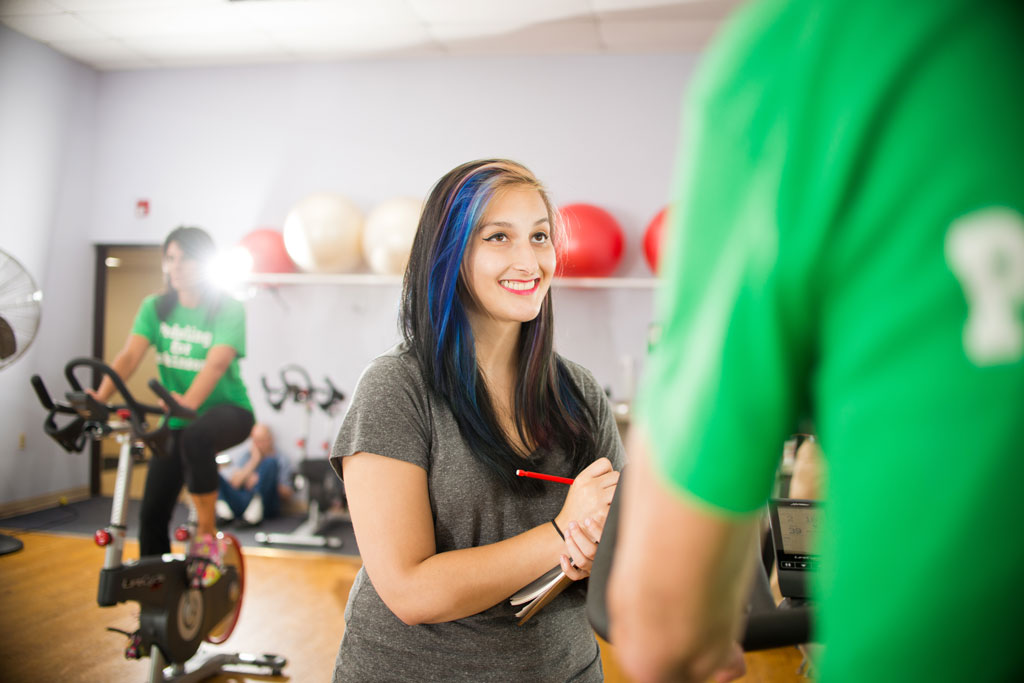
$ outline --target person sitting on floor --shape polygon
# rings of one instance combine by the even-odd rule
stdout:
[[[240,518],[252,525],[258,525],[264,520],[279,516],[282,502],[287,502],[293,494],[291,483],[291,467],[287,458],[279,455],[275,450],[273,436],[268,426],[258,422],[251,431],[250,449],[242,454],[232,466],[228,476],[220,473],[219,496],[217,503],[217,515],[226,521]]]

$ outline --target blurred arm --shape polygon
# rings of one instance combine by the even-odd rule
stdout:
[[[246,481],[257,469],[261,461],[262,457],[258,449],[253,445],[250,450],[250,456],[244,465],[236,468],[231,474],[229,478],[229,482],[232,487],[236,489],[241,489],[245,485]],[[244,488],[252,488],[247,486]]]
[[[661,483],[652,469],[643,432],[635,426],[629,439],[630,473],[624,484],[618,546],[610,577],[608,594],[610,635],[624,669],[640,683],[651,681],[703,681],[734,663],[749,572],[753,553],[749,552],[756,537],[756,515],[729,516]]]
[[[188,389],[179,401],[183,406],[195,410],[199,408],[213,390],[232,362],[237,355],[236,349],[227,345],[217,345],[210,348],[202,367],[193,380]]]
[[[111,368],[125,381],[134,373],[150,345],[149,340],[144,336],[134,333],[129,335],[122,349],[110,364]],[[104,376],[98,389],[94,392],[88,392],[101,402],[106,403],[116,390],[110,377]]]

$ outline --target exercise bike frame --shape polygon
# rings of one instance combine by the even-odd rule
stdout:
[[[298,474],[303,479],[308,497],[308,510],[306,519],[292,531],[287,533],[255,533],[255,541],[265,545],[294,545],[337,549],[343,546],[342,538],[325,533],[329,520],[320,502],[325,492],[324,480],[333,475],[327,458],[310,458],[309,450],[311,414],[314,402],[329,415],[346,397],[325,375],[325,389],[315,387],[307,370],[298,364],[290,364],[281,368],[279,375],[281,384],[280,388],[271,388],[265,376],[260,379],[271,407],[278,412],[289,399],[302,407],[301,435],[297,445],[301,451],[299,455]]]
[[[132,601],[140,604],[139,629],[132,635],[124,656],[132,659],[151,656],[150,681],[196,681],[218,672],[224,665],[239,664],[267,669],[278,676],[287,662],[280,656],[219,653],[201,663],[189,662],[203,642],[224,643],[238,621],[244,589],[244,566],[226,566],[220,579],[214,585],[200,589],[190,587],[189,568],[197,559],[178,554],[144,557],[124,563],[123,554],[127,531],[126,510],[138,442],[148,444],[156,457],[167,457],[163,449],[169,434],[166,417],[195,418],[195,413],[180,406],[165,388],[153,379],[148,385],[163,401],[167,409],[136,402],[118,375],[109,366],[92,358],[78,358],[68,362],[64,373],[73,390],[66,394],[69,403],[54,403],[38,375],[32,377],[32,384],[41,403],[49,411],[43,429],[69,452],[81,451],[88,439],[98,440],[114,435],[119,444],[118,466],[109,525],[94,534],[97,544],[105,547],[104,563],[100,573],[97,601],[102,608]],[[79,367],[89,367],[110,378],[125,401],[125,406],[105,406],[83,390],[73,373]],[[145,426],[146,414],[161,414],[165,418],[160,426],[152,430]],[[61,428],[56,424],[56,414],[76,414],[76,418]],[[229,542],[239,547],[238,541],[231,536]]]
[[[132,437],[115,423],[111,426],[121,445],[110,524],[105,530],[112,541],[106,546],[105,562],[100,574],[97,603],[104,607],[135,600],[141,606],[139,630],[129,647],[146,652],[157,646],[169,662],[185,662],[195,654],[203,640],[215,641],[207,636],[215,627],[230,618],[225,634],[215,642],[223,642],[233,629],[238,617],[244,592],[244,574],[235,567],[225,567],[223,576],[211,586],[201,589],[189,588],[189,568],[195,559],[177,554],[141,558],[127,564],[123,562],[123,549],[126,533],[125,513],[132,472]]]

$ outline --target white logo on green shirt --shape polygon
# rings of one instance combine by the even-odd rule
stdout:
[[[209,348],[212,342],[212,331],[201,330],[192,325],[169,324],[165,322],[160,322],[160,333],[163,338],[169,340],[168,348],[164,351],[158,353],[156,359],[158,364],[168,368],[198,372],[203,366],[205,355],[205,350]],[[201,345],[204,349],[200,354],[199,358],[193,357],[193,344]]]
[[[946,259],[961,284],[968,304],[968,314],[963,333],[963,342],[966,356],[979,367],[1015,362],[1024,357],[1024,322],[1021,317],[1024,306],[1024,217],[1009,208],[994,207],[978,211],[954,221],[947,235]]]
[[[165,338],[172,340],[172,348],[174,342],[199,343],[205,348],[209,348],[212,342],[212,331],[201,330],[191,325],[183,326],[177,323],[169,324],[165,322],[160,322],[160,334]]]

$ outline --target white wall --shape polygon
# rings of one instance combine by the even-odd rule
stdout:
[[[92,325],[93,250],[90,243],[91,179],[94,159],[95,113],[99,79],[94,71],[0,25],[0,247],[21,261],[44,292],[42,321],[34,345],[17,362],[0,371],[0,504],[85,485],[88,480],[88,454],[68,455],[42,433],[43,412],[31,391],[28,378],[36,372],[51,384],[57,384],[66,358],[90,353]],[[26,433],[26,450],[18,450],[18,434]]]
[[[100,242],[157,242],[179,222],[204,226],[225,246],[258,226],[280,227],[291,205],[307,193],[323,189],[343,192],[367,212],[379,201],[399,195],[424,196],[443,172],[468,159],[503,155],[526,163],[549,187],[558,203],[584,201],[604,206],[619,219],[628,235],[627,251],[617,275],[648,276],[640,242],[647,223],[667,200],[675,153],[681,97],[695,60],[684,56],[390,59],[342,64],[105,73],[100,82],[95,199],[91,238]],[[326,374],[349,392],[366,362],[396,340],[397,287],[308,287],[262,292],[249,302],[249,357],[242,365],[259,417],[273,424],[281,440],[290,444],[300,431],[301,415],[295,406],[275,414],[267,408],[258,379],[265,374],[273,379],[282,364],[300,361],[318,379]],[[651,291],[556,291],[557,346],[562,353],[589,366],[603,383],[622,393],[621,356],[642,357],[651,315]],[[316,450],[329,429],[325,416],[316,414],[310,443]],[[151,200],[152,214],[143,220],[133,216],[133,206],[140,197]]]
[[[528,164],[562,202],[591,201],[609,208],[628,228],[641,228],[664,202],[675,148],[680,98],[692,67],[691,57],[642,57],[446,58],[361,62],[349,64],[127,72],[101,75],[93,237],[97,241],[160,240],[171,224],[186,219],[208,227],[224,240],[233,240],[259,225],[279,226],[291,205],[305,194],[323,188],[344,192],[366,210],[379,201],[398,194],[424,194],[431,184],[454,165],[473,158],[505,155]],[[153,214],[142,223],[133,218],[134,201],[142,196],[153,200]],[[624,272],[645,272],[634,243]]]
[[[48,305],[68,313],[59,342],[44,329],[34,364],[55,372],[72,353],[88,349],[92,254],[81,243],[158,243],[175,224],[205,226],[221,245],[230,245],[256,226],[280,227],[290,206],[307,193],[324,189],[345,193],[366,212],[381,200],[400,195],[425,196],[432,184],[452,166],[473,158],[500,156],[523,161],[548,185],[557,203],[584,201],[604,206],[620,220],[627,235],[627,251],[617,276],[648,276],[640,244],[646,224],[667,200],[676,147],[680,100],[696,59],[683,56],[487,58],[447,58],[327,64],[93,73],[19,37],[13,55],[23,79],[48,83],[29,106],[8,96],[19,89],[12,76],[3,80],[0,101],[17,101],[16,116],[29,122],[31,136],[21,142],[24,157],[39,149],[75,158],[70,166],[50,164],[36,173],[32,195],[20,198],[23,213],[48,213],[64,191],[79,221],[59,221],[52,215],[33,217],[41,233],[31,239],[38,269],[48,266],[67,293],[48,281]],[[260,417],[270,422],[286,444],[297,436],[301,422],[297,408],[271,413],[258,380],[288,362],[302,362],[318,380],[326,374],[349,393],[366,362],[396,340],[397,287],[301,286],[262,291],[249,301],[249,354],[242,367]],[[651,291],[556,290],[557,347],[563,354],[590,367],[601,382],[622,393],[621,356],[642,357],[651,315]],[[10,498],[16,485],[25,496],[52,490],[49,475],[35,472],[24,483],[8,484],[2,495]],[[311,442],[315,451],[329,430],[324,416],[315,416]],[[12,418],[11,429],[40,433],[34,409],[30,420]],[[150,199],[151,216],[136,218],[135,201]],[[96,104],[83,120],[77,97]],[[46,68],[61,72],[42,78],[22,73]],[[6,121],[0,133],[15,138],[19,126]],[[0,461],[0,478],[12,471],[10,458]],[[57,234],[55,226],[75,227],[73,235]],[[8,384],[19,391],[25,375]],[[91,153],[74,140],[93,142]],[[3,169],[25,161],[4,159]],[[74,470],[84,484],[85,470]]]

